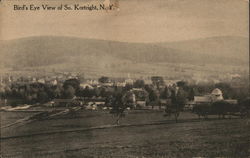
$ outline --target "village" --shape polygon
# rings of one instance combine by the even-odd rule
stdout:
[[[225,82],[209,83],[200,84],[181,80],[167,80],[160,76],[154,76],[142,79],[132,79],[128,73],[128,78],[113,78],[102,76],[97,79],[85,79],[85,77],[79,73],[60,73],[62,74],[45,77],[37,77],[26,76],[16,77],[8,75],[4,77],[1,77],[0,91],[1,95],[1,109],[9,110],[12,109],[23,109],[37,106],[52,107],[70,107],[79,106],[89,110],[103,110],[112,109],[112,100],[118,93],[122,93],[123,97],[123,102],[125,98],[129,105],[127,109],[142,109],[162,110],[171,105],[173,101],[173,96],[177,96],[178,91],[182,93],[183,110],[192,110],[195,105],[204,104],[210,104],[214,102],[222,100],[230,104],[237,105],[239,101],[241,101],[247,98],[247,90],[242,86],[244,83],[239,75],[233,75],[230,83]]]

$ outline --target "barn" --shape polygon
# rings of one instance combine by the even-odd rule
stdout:
[[[194,96],[194,104],[197,105],[204,104],[208,105],[206,104],[211,104],[211,103],[219,101],[223,101],[227,102],[231,104],[236,104],[238,103],[237,100],[233,99],[225,99],[223,98],[223,94],[221,90],[219,88],[215,88],[211,93],[211,94],[200,96]]]

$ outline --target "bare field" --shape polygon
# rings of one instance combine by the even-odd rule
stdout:
[[[52,119],[36,121],[23,125],[6,128],[1,129],[1,151],[2,157],[42,158],[95,157],[189,157],[250,157],[250,124],[249,120],[235,118],[231,119],[226,119],[220,120],[214,117],[207,120],[198,120],[196,116],[186,112],[182,114],[178,123],[175,123],[173,119],[163,117],[163,113],[159,111],[149,112],[151,111],[132,111],[128,113],[126,117],[121,120],[121,126],[107,126],[107,128],[90,128],[113,124],[115,120],[108,112],[98,112],[82,111],[74,115],[62,116]],[[32,113],[17,112],[16,114],[12,112],[1,112],[2,121],[1,126],[27,116]],[[41,135],[38,133],[49,132]],[[36,134],[38,135],[28,136],[31,134]],[[21,136],[15,138],[11,136]],[[66,132],[63,130],[71,130]]]

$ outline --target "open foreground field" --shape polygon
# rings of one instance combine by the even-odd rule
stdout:
[[[63,115],[55,118],[14,125],[6,128],[1,128],[1,153],[2,157],[39,158],[59,158],[92,157],[167,157],[176,158],[185,157],[237,157],[241,158],[250,157],[250,121],[246,119],[233,118],[231,119],[218,119],[214,117],[207,120],[198,120],[196,116],[190,113],[182,113],[179,122],[175,123],[173,118],[169,118],[163,117],[163,112],[159,111],[130,111],[121,121],[121,126],[113,126],[115,119],[107,112],[81,111],[74,115]],[[26,117],[35,114],[30,112],[1,112],[1,127],[5,126]]]

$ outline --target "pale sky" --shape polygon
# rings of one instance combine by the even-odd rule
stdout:
[[[7,0],[3,0],[1,5],[0,16],[1,39],[6,40],[32,36],[71,36],[85,38],[99,39],[130,42],[167,42],[209,37],[216,36],[241,36],[248,37],[249,33],[249,21],[248,8],[249,2],[246,0],[119,0],[120,11],[91,11],[93,12],[85,11],[13,11],[13,4],[24,4],[28,5],[33,4],[40,6],[41,3],[57,6],[61,4],[73,4],[78,3],[83,5],[88,2],[85,0],[67,0],[63,1],[56,0],[52,1],[40,0],[12,0],[11,2]],[[88,3],[99,3],[104,0],[95,0]]]

